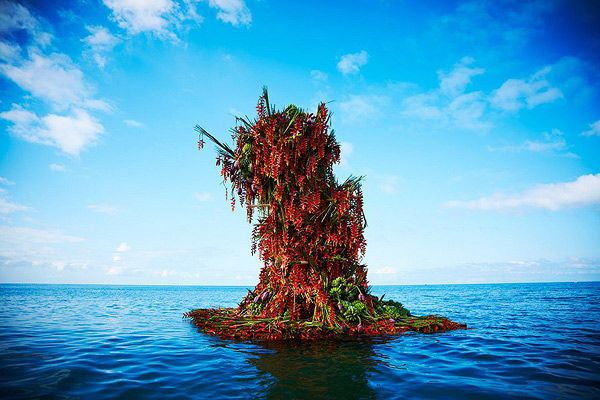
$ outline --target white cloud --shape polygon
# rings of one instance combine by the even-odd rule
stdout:
[[[112,34],[107,28],[100,26],[88,26],[87,29],[91,34],[81,40],[88,45],[91,54],[95,62],[100,68],[104,68],[107,62],[106,54],[111,52],[116,45],[120,42],[120,39]]]
[[[3,243],[8,244],[22,243],[45,244],[70,243],[81,242],[84,240],[78,237],[64,234],[57,230],[46,230],[24,227],[4,226],[0,226],[0,235]]]
[[[358,73],[363,66],[367,64],[368,58],[368,53],[363,50],[356,53],[347,54],[341,57],[337,65],[338,70],[345,75]]]
[[[94,212],[103,214],[112,215],[113,215],[119,212],[119,210],[117,207],[107,204],[91,204],[86,206],[86,208]]]
[[[243,0],[209,0],[209,6],[218,9],[217,18],[225,23],[229,23],[235,26],[242,25],[249,25],[252,21],[252,16],[250,11]]]
[[[569,148],[565,139],[563,132],[557,129],[554,129],[550,132],[544,132],[541,139],[535,140],[526,140],[520,144],[516,145],[498,146],[500,147],[489,146],[488,150],[492,151],[513,152],[522,152],[522,151],[538,153],[554,153],[564,151]]]
[[[112,257],[112,261],[115,262],[120,262],[122,259],[124,253],[128,252],[132,249],[131,248],[128,243],[124,242],[122,242],[116,249],[114,253],[113,251]],[[119,274],[123,271],[120,267],[111,267],[107,273],[110,275],[114,275]],[[113,270],[112,272],[111,274],[111,270]]]
[[[446,107],[443,112],[445,113],[447,120],[450,124],[471,130],[484,130],[488,128],[488,124],[482,120],[486,107],[485,100],[482,92],[476,91],[468,93],[462,94],[452,100]]]
[[[571,282],[598,281],[600,277],[600,259],[572,257],[567,257],[562,259],[517,259],[509,261],[491,262],[477,262],[446,265],[442,267],[425,267],[415,268],[407,267],[400,270],[396,281],[393,276],[380,276],[373,274],[373,284],[449,284],[513,282]],[[375,270],[369,270],[370,274]]]
[[[491,94],[491,104],[498,108],[507,111],[517,111],[524,108],[532,109],[538,105],[551,102],[563,97],[562,92],[557,88],[551,85],[546,77],[552,68],[548,66],[538,71],[525,79],[509,79]]]
[[[60,271],[67,269],[87,269],[87,262],[77,257],[73,251],[83,239],[75,236],[67,235],[58,230],[51,230],[12,226],[0,226],[0,265],[4,267],[13,266],[21,271],[21,267],[35,267],[35,271],[39,271],[42,279],[46,279],[45,271],[41,271],[40,268],[49,268],[53,270]],[[17,275],[29,277],[32,270],[28,269]],[[3,273],[8,272],[4,268]]]
[[[4,177],[1,177],[0,175],[0,184],[5,185],[13,185],[16,184],[12,181]]]
[[[522,193],[514,195],[509,195],[499,194],[474,200],[466,201],[451,201],[446,204],[449,207],[486,210],[497,210],[527,208],[540,208],[555,211],[568,207],[584,206],[589,205],[600,204],[600,174],[591,174],[578,177],[575,181],[560,183],[538,185]]]
[[[6,42],[0,41],[0,62],[11,63],[16,62],[20,57],[20,51],[21,53],[20,47]]]
[[[116,250],[116,252],[123,253],[123,252],[127,252],[131,250],[131,246],[127,243],[125,242],[121,242],[123,243],[120,243]]]
[[[0,4],[0,32],[6,33],[10,33],[21,30],[32,31],[36,30],[38,27],[38,22],[29,12],[25,7],[19,4],[8,1],[2,1]]]
[[[438,96],[434,93],[421,93],[405,98],[402,102],[403,114],[406,116],[426,120],[430,120],[442,118],[444,114],[442,109],[438,104]]]
[[[163,278],[169,277],[175,275],[175,271],[171,270],[168,270],[164,269],[160,271],[159,275]]]
[[[57,147],[69,155],[78,156],[80,152],[86,148],[95,144],[99,135],[104,131],[103,126],[85,110],[75,109],[67,115],[49,114],[41,118],[17,105],[13,105],[12,110],[0,113],[0,117],[13,123],[9,130],[15,135],[33,143],[39,143]]]
[[[55,53],[45,56],[34,51],[29,59],[19,65],[7,64],[0,65],[0,72],[12,80],[23,89],[37,97],[46,101],[58,108],[65,108],[72,104],[82,104],[90,94],[90,90],[84,82],[83,73],[74,65],[69,57],[63,54]]]
[[[594,122],[589,124],[590,129],[583,132],[582,131],[582,136],[588,136],[586,137],[595,136],[600,136],[600,120]]]
[[[26,206],[20,204],[14,203],[5,198],[4,193],[3,191],[0,191],[0,214],[8,214],[16,212],[29,210],[30,208]]]
[[[194,195],[197,200],[201,202],[205,202],[211,200],[212,197],[210,193],[206,192],[199,192],[201,193],[197,193]]]
[[[472,68],[467,66],[473,62],[473,59],[469,57],[464,57],[460,62],[456,64],[450,72],[446,73],[439,71],[438,75],[440,83],[440,90],[444,95],[455,97],[460,94],[464,93],[465,89],[470,82],[472,77],[483,74],[485,70],[481,68]]]
[[[188,1],[181,3],[170,0],[103,0],[104,4],[111,9],[113,17],[120,27],[126,30],[131,34],[150,33],[162,38],[168,38],[172,40],[178,40],[174,31],[178,30],[181,26],[183,22],[190,20],[197,23],[201,22],[202,18],[197,14],[194,3]]]
[[[386,267],[377,268],[370,271],[371,273],[381,275],[388,275],[397,274],[398,272],[399,271],[395,268],[390,266],[384,266]]]
[[[102,125],[85,111],[76,109],[71,115],[64,116],[51,114],[42,118],[44,128],[39,131],[39,136],[43,142],[56,146],[66,153],[73,155],[78,155],[80,151],[89,146],[95,144],[97,138],[104,130]]]
[[[50,165],[49,163],[49,168],[53,171],[59,172],[63,172],[66,171],[66,166],[62,164],[52,163]]]
[[[322,82],[326,81],[328,78],[328,74],[319,70],[311,70],[310,74],[312,79]]]
[[[144,124],[138,121],[130,119],[128,119],[123,121],[128,127],[139,128],[141,128],[145,126]]]
[[[376,118],[381,114],[381,108],[386,104],[388,99],[386,97],[377,95],[350,95],[347,99],[339,103],[339,108],[342,114],[342,119],[347,122],[350,122]]]
[[[106,270],[107,275],[109,275],[113,276],[120,275],[122,272],[122,268],[114,266],[111,267]],[[116,262],[120,260],[120,258],[115,259],[114,255],[112,260]]]
[[[19,45],[20,50],[26,49],[27,58],[13,57],[7,62],[0,65],[0,74],[5,76],[34,97],[43,100],[56,113],[49,113],[43,116],[28,110],[19,105],[13,104],[11,109],[0,113],[0,118],[12,122],[9,131],[19,137],[28,141],[57,147],[67,154],[78,155],[80,151],[96,143],[97,138],[104,130],[100,122],[88,113],[87,109],[110,111],[111,107],[105,101],[93,98],[93,91],[86,81],[82,72],[67,55],[54,52],[47,55],[43,47],[51,41],[51,36],[39,29],[40,22],[30,14],[28,10],[22,6],[4,2],[0,6],[7,15],[0,17],[0,26],[6,37],[12,40],[11,47]]]
[[[4,119],[11,122],[17,126],[28,126],[37,123],[39,119],[37,115],[27,110],[16,104],[14,104],[11,110],[0,113],[0,118]],[[25,134],[28,132],[22,132]]]
[[[404,97],[400,102],[401,106],[400,113],[409,122],[425,122],[429,127],[433,124],[438,127],[448,127],[472,130],[486,130],[490,125],[483,120],[487,102],[484,94],[480,91],[466,91],[467,87],[471,82],[471,78],[484,73],[484,69],[480,68],[469,67],[474,61],[470,57],[465,57],[459,63],[455,64],[452,70],[446,73],[438,71],[439,86],[431,90],[418,93]]]
[[[29,210],[30,207],[13,202],[9,200],[7,196],[7,192],[4,188],[0,188],[0,214],[10,214],[16,212]],[[14,182],[4,177],[0,177],[0,184],[8,186],[14,185]]]

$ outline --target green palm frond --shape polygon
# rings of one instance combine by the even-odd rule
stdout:
[[[235,153],[228,145],[221,142],[216,138],[199,125],[195,125],[195,130],[202,135],[207,137],[217,146],[217,150],[222,156],[226,157],[235,158]]]

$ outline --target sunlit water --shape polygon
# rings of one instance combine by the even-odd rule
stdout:
[[[34,285],[0,285],[0,398],[213,398],[465,398],[600,398],[600,283],[566,283],[562,284],[526,284],[375,287],[373,293],[401,301],[415,314],[438,313],[469,324],[473,329],[432,335],[410,334],[388,339],[265,345],[225,341],[199,333],[181,314],[192,308],[215,306],[234,306],[246,292],[245,288]]]

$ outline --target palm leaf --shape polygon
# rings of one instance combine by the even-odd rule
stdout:
[[[208,137],[217,147],[217,151],[223,156],[228,157],[235,158],[235,154],[233,150],[227,145],[221,142],[216,138],[199,125],[196,125],[195,128],[196,131],[201,134]]]

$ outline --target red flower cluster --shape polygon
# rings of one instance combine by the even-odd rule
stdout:
[[[333,164],[340,160],[340,148],[330,127],[330,115],[324,103],[319,106],[316,114],[307,113],[292,105],[277,113],[268,103],[267,94],[261,97],[257,106],[258,118],[253,122],[238,118],[240,124],[233,129],[233,136],[236,146],[231,153],[221,152],[217,159],[224,181],[230,185],[232,208],[237,201],[246,206],[248,220],[252,222],[256,209],[260,214],[253,231],[252,251],[257,251],[264,264],[258,284],[254,292],[243,301],[240,307],[244,308],[254,302],[254,298],[267,292],[271,295],[261,312],[261,317],[275,317],[288,312],[292,319],[311,319],[332,325],[336,313],[327,293],[328,283],[340,276],[351,279],[367,289],[366,272],[359,260],[365,249],[363,203],[359,179],[350,179],[341,184],[336,181],[332,170]]]

